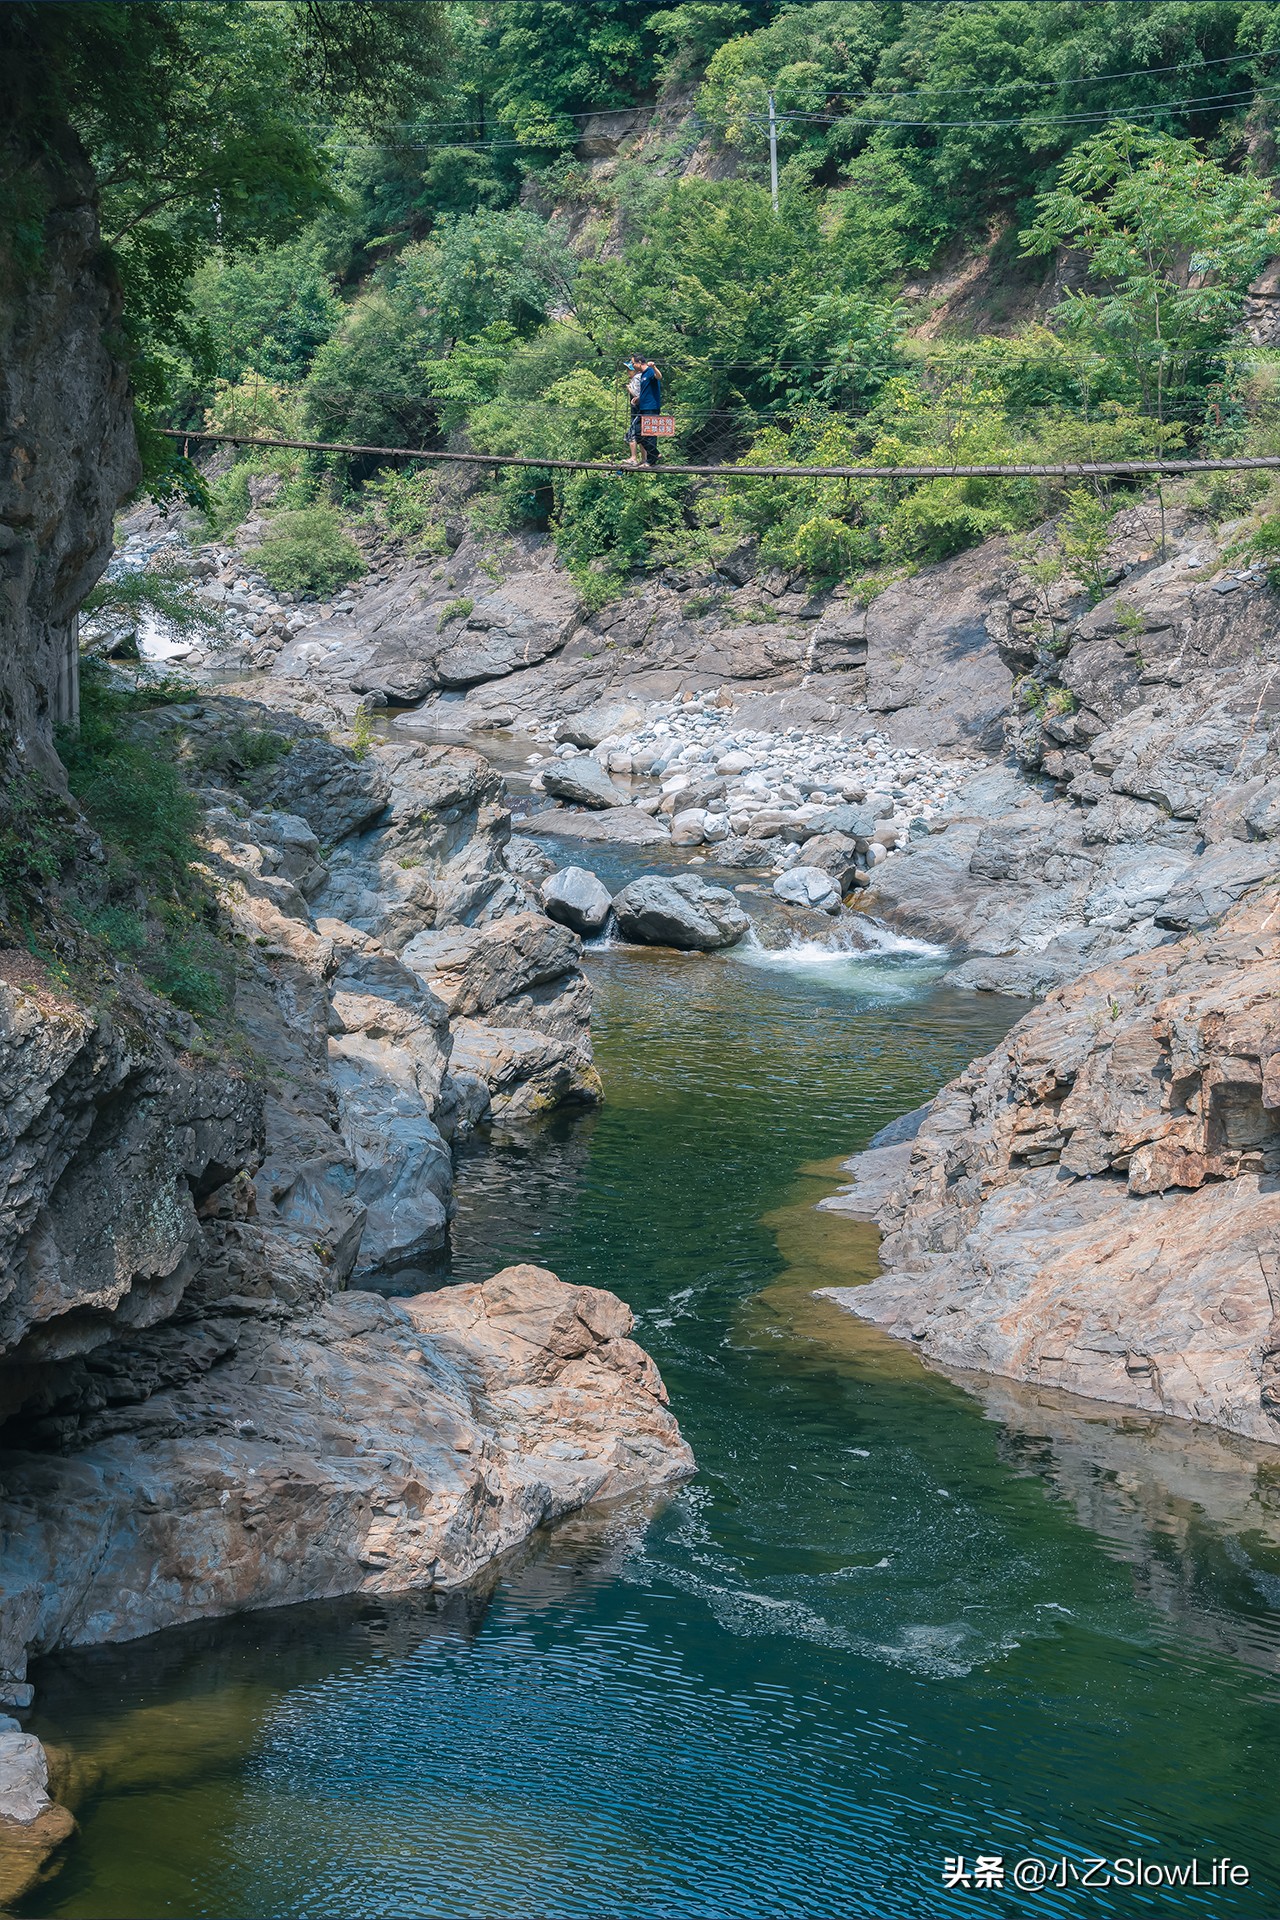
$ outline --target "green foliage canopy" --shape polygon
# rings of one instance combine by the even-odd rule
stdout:
[[[1248,172],[1232,173],[1187,142],[1120,124],[1084,142],[1064,161],[1056,187],[1038,199],[1035,219],[1022,238],[1026,251],[1044,253],[1064,244],[1083,250],[1100,290],[1070,291],[1058,312],[1063,328],[1127,376],[1145,411],[1160,421],[1202,415],[1205,388],[1221,374],[1221,348],[1240,316],[1244,292],[1280,238],[1280,221],[1266,181]]]

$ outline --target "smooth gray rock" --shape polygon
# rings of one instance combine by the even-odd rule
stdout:
[[[872,601],[865,616],[866,664],[866,704],[894,744],[930,749],[958,743],[989,752],[999,751],[1013,680],[989,631],[988,621],[1003,605],[1000,578],[1003,546],[994,541],[921,570],[910,578],[892,585]]]
[[[585,749],[594,749],[607,737],[641,724],[644,718],[644,710],[632,702],[607,700],[597,702],[577,714],[568,717],[556,727],[555,740]]]
[[[672,845],[683,846],[701,845],[706,837],[706,826],[707,816],[705,808],[695,806],[682,809],[673,815],[671,826]]]
[[[556,807],[532,817],[523,824],[529,834],[560,836],[595,843],[634,845],[638,846],[664,844],[669,840],[668,828],[638,808],[624,804],[595,812],[573,812],[566,808]]]
[[[1191,864],[1185,875],[1169,892],[1155,915],[1159,925],[1178,930],[1204,928],[1222,917],[1252,884],[1274,872],[1280,863],[1280,847],[1271,841],[1251,844],[1227,843],[1210,849],[1205,855]]]
[[[843,895],[854,883],[854,876],[857,870],[855,841],[847,835],[836,833],[827,833],[809,838],[804,845],[805,865],[820,869],[830,875],[838,891]]]
[[[878,820],[881,816],[882,809],[867,805],[843,803],[823,809],[809,822],[809,832],[816,835],[841,834],[866,845],[875,835]]]
[[[406,627],[379,631],[370,658],[352,673],[348,683],[354,692],[382,695],[390,705],[415,705],[440,685],[435,662],[437,640],[433,631],[424,626],[417,628]]]
[[[571,865],[551,875],[541,889],[542,904],[549,917],[584,935],[598,932],[604,925],[612,906],[612,896],[591,870]]]
[[[593,809],[620,807],[626,804],[626,796],[614,784],[600,762],[590,755],[577,755],[570,759],[551,763],[543,772],[543,785],[546,792],[557,798]]]
[[[961,989],[1039,1000],[1054,988],[1073,977],[1079,968],[1069,960],[1034,952],[1002,956],[981,956],[965,961],[944,976],[944,985]]]
[[[1270,780],[1252,798],[1245,807],[1243,817],[1251,837],[1268,840],[1280,837],[1280,780]]]
[[[867,1143],[868,1150],[901,1145],[914,1140],[920,1132],[923,1123],[930,1111],[930,1103],[925,1103],[901,1115],[877,1131]]]
[[[543,570],[504,581],[501,587],[477,600],[462,629],[454,634],[435,660],[435,673],[441,687],[460,688],[509,675],[541,662],[564,646],[577,621],[577,597],[571,582],[563,576]]]
[[[412,1076],[398,1063],[396,1047],[360,1034],[331,1049],[330,1066],[343,1134],[355,1172],[354,1195],[367,1212],[353,1281],[358,1287],[365,1277],[418,1267],[444,1246],[453,1173],[450,1152]]]
[[[49,1807],[47,1761],[43,1747],[35,1736],[21,1731],[17,1722],[5,1715],[0,1729],[0,1819],[25,1826],[35,1822]]]
[[[548,877],[554,869],[555,863],[551,858],[536,842],[522,835],[512,834],[504,850],[505,865],[509,871],[530,882],[538,883]]]
[[[815,908],[825,911],[838,912],[840,904],[840,895],[832,876],[820,867],[803,865],[788,869],[775,880],[772,889],[775,897],[790,905]]]
[[[621,891],[612,902],[623,938],[642,944],[664,945],[686,950],[711,950],[736,944],[748,932],[751,922],[727,889],[710,886],[690,874],[668,877],[642,876]]]

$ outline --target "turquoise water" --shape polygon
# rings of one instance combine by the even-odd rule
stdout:
[[[1280,1454],[991,1382],[954,1383],[812,1292],[873,1270],[871,1234],[812,1206],[835,1183],[830,1164],[997,1039],[1016,1008],[946,991],[925,954],[693,956],[594,954],[604,1110],[472,1153],[461,1167],[455,1273],[469,1279],[523,1257],[628,1297],[700,1463],[698,1478],[663,1506],[628,1505],[567,1521],[466,1595],[310,1605],[44,1664],[37,1730],[77,1754],[81,1835],[61,1872],[22,1911],[81,1916],[651,1915],[1276,1914],[1280,1905],[1273,1783],[1280,1754]],[[1186,1861],[1195,1853],[1247,1863],[1251,1886],[1193,1893],[1073,1887],[1026,1895],[1007,1884],[1016,1859],[1099,1855]],[[945,1856],[1002,1855],[1006,1887],[943,1889]]]

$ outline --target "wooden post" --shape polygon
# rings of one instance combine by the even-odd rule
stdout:
[[[775,102],[772,89],[768,96],[771,187],[772,207],[775,217],[779,211],[779,196]]]

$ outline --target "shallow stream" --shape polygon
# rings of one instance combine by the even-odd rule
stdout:
[[[920,953],[678,955],[617,950],[592,955],[605,1108],[469,1155],[461,1166],[454,1274],[469,1280],[523,1258],[629,1299],[701,1465],[698,1478],[664,1506],[606,1510],[564,1523],[470,1594],[308,1605],[44,1663],[35,1730],[78,1755],[82,1832],[63,1871],[22,1910],[71,1916],[673,1915],[1272,1914],[1280,1910],[1274,1783],[1280,1752],[1280,1458],[1200,1431],[988,1382],[955,1383],[812,1292],[873,1271],[873,1234],[814,1208],[845,1153],[996,1041],[1018,1008],[941,988],[939,963]],[[1014,1861],[1120,1855],[1184,1863],[1195,1854],[1247,1863],[1252,1885],[1204,1893],[1011,1887]],[[945,1856],[1003,1856],[1005,1887],[943,1889]]]

